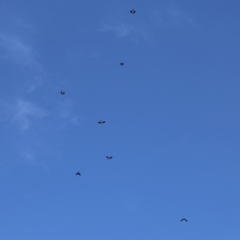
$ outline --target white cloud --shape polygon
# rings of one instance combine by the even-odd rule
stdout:
[[[19,28],[33,32],[37,31],[36,30],[34,27],[23,19],[15,15],[11,17],[11,21],[13,24],[15,26]]]
[[[139,22],[139,23],[132,25],[131,25],[124,23],[109,24],[105,23],[101,25],[100,30],[102,32],[111,32],[116,35],[117,39],[118,38],[130,37],[132,41],[136,42],[140,39],[143,39],[148,42],[152,42],[148,25],[143,22]]]
[[[110,25],[105,23],[104,25],[103,23],[100,29],[100,31],[105,32],[112,32],[116,34],[118,38],[127,36],[134,33],[135,32],[136,32],[135,28],[133,26],[126,24],[121,23],[113,25]]]
[[[21,100],[18,100],[14,106],[11,106],[12,111],[13,113],[11,118],[13,122],[17,122],[20,126],[22,130],[26,130],[30,127],[33,120],[45,117],[49,114],[44,110],[40,108],[29,102]]]
[[[29,147],[23,146],[21,143],[21,148],[19,149],[20,155],[21,156],[20,160],[27,165],[31,167],[38,167],[45,171],[45,172],[49,172],[49,168],[44,162],[44,161],[38,159],[40,158],[35,156],[38,154],[36,154],[39,150],[36,146],[35,148],[28,146]]]
[[[18,84],[21,89],[20,82],[24,85],[24,90],[31,92],[41,85],[46,74],[43,68],[42,64],[40,64],[36,57],[35,49],[22,37],[15,34],[10,35],[6,34],[0,32],[0,58],[7,63],[10,64],[9,66],[13,65],[16,70],[14,63],[17,64],[20,68],[24,69],[25,75],[28,75],[28,78],[21,82],[18,79]]]
[[[15,109],[16,112],[13,119],[20,123],[21,126],[24,130],[29,128],[32,120],[35,118],[41,118],[46,116],[47,115],[46,111],[35,106],[32,103],[21,100],[18,100]]]
[[[1,33],[0,36],[0,45],[4,54],[3,56],[7,59],[15,62],[19,64],[19,65],[30,66],[37,66],[38,64],[34,57],[33,53],[33,49],[28,45],[22,41],[21,41],[19,37],[6,35]]]
[[[37,76],[33,77],[34,78],[28,80],[24,83],[24,87],[27,92],[30,93],[36,90],[43,82],[43,78],[39,76]]]
[[[192,12],[190,12],[184,8],[183,9],[179,3],[179,5],[172,2],[170,2],[166,5],[159,2],[154,4],[150,7],[149,13],[150,12],[149,18],[151,19],[151,24],[155,25],[155,28],[164,28],[174,26],[181,27],[185,26],[194,27],[198,26],[192,14]]]
[[[198,25],[196,23],[190,15],[183,11],[180,11],[178,8],[174,7],[170,7],[168,8],[167,9],[167,14],[169,15],[171,20],[173,24],[178,26],[189,25],[195,27]]]
[[[61,128],[66,128],[70,123],[74,125],[81,125],[82,117],[75,113],[74,108],[73,110],[74,104],[69,101],[66,102],[62,101],[57,101],[53,99],[48,99],[50,109],[48,108],[47,110],[39,107],[35,104],[31,102],[19,99],[13,103],[8,103],[0,102],[0,120],[10,125],[16,124],[23,131],[29,130],[33,126],[39,125],[38,123],[48,117],[49,118],[51,117],[48,122],[48,127],[50,122],[54,122],[54,127]],[[30,160],[30,157],[27,158]],[[56,118],[58,119],[56,122]]]
[[[80,117],[76,114],[74,110],[73,109],[74,105],[70,100],[68,101],[55,101],[56,107],[53,108],[56,109],[57,112],[56,113],[60,119],[63,119],[67,121],[68,122],[70,122],[75,125],[79,125],[81,124],[80,119]],[[61,125],[64,129],[66,125],[64,122],[61,122]]]
[[[166,6],[165,7],[160,4],[156,4],[150,7],[149,15],[141,17],[141,20],[133,22],[130,24],[124,22],[124,20],[119,22],[114,21],[107,23],[102,23],[100,29],[101,32],[109,32],[115,34],[117,38],[129,37],[136,42],[140,37],[141,38],[150,43],[154,43],[153,36],[161,29],[174,26],[180,28],[178,27],[188,26],[193,28],[197,28],[197,24],[193,17],[188,13],[182,10],[178,7],[174,5]]]
[[[25,161],[30,164],[36,164],[36,158],[32,155],[34,154],[29,153],[25,153],[24,156]]]

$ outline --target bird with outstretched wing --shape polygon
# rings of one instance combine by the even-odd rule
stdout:
[[[106,121],[101,120],[97,122],[100,124],[102,124],[106,122]]]

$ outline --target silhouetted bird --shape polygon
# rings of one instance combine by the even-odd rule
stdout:
[[[130,13],[134,14],[136,11],[135,10],[131,10]]]
[[[106,158],[110,160],[111,158],[112,160],[112,156],[106,156]]]
[[[189,221],[185,218],[183,218],[179,221],[184,221],[188,222]]]
[[[100,124],[102,124],[106,122],[107,121],[101,121],[103,120],[97,122]]]
[[[81,176],[81,173],[79,171],[75,174]]]
[[[63,91],[59,92],[63,95],[66,93]]]
[[[120,65],[123,66],[124,64],[125,63],[121,62]]]

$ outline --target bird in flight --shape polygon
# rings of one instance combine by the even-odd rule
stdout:
[[[75,174],[81,176],[81,173],[79,171]]]
[[[63,95],[66,93],[63,91],[59,92]]]
[[[120,65],[123,66],[124,64],[125,63],[121,62]]]
[[[188,222],[189,221],[185,218],[183,218],[179,221],[184,221]]]
[[[134,14],[136,11],[135,10],[131,10],[130,13]]]
[[[112,156],[106,156],[106,158],[110,160],[111,158],[112,160]]]
[[[99,124],[102,124],[106,122],[107,121],[100,120],[102,121],[98,121]]]

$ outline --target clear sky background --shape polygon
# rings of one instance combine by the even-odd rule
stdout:
[[[60,1],[1,0],[0,5],[0,151],[0,239],[5,240],[217,240],[240,240],[240,139],[240,107],[240,1],[198,0],[164,1],[150,0],[146,1],[132,0],[86,0]],[[107,160],[105,155],[113,155],[113,160]],[[105,120],[106,124],[98,125],[98,120]],[[130,9],[136,9],[136,14],[130,14]],[[184,216],[189,222],[179,222]],[[82,176],[74,175],[79,170]],[[65,95],[60,94],[61,89],[65,91]]]

